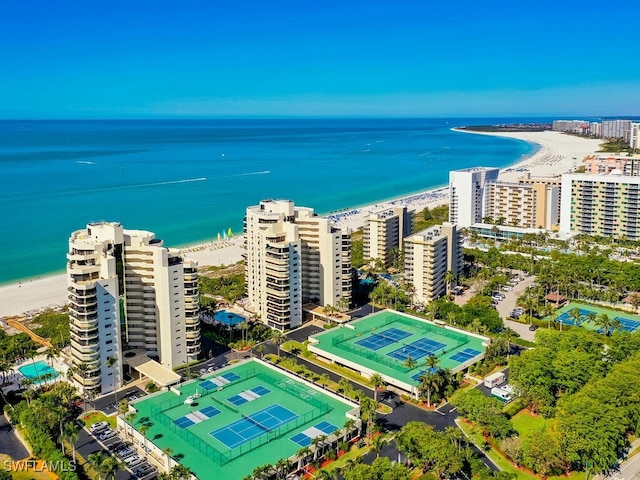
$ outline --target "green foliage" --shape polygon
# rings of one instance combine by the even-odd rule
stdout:
[[[451,402],[458,410],[459,414],[475,424],[482,429],[483,433],[498,439],[508,437],[514,430],[513,426],[510,421],[502,411],[502,405],[498,399],[486,397],[479,389],[471,389],[460,392]]]
[[[36,334],[44,338],[50,338],[52,343],[59,348],[62,348],[70,344],[70,328],[69,315],[66,313],[58,313],[52,310],[48,310],[34,317],[33,322],[42,326],[34,329],[33,330]]]
[[[431,209],[427,207],[421,212],[415,214],[413,221],[413,231],[416,232],[423,230],[432,226],[441,224],[448,221],[449,217],[449,208],[448,203],[444,205],[438,206]]]
[[[23,333],[12,335],[8,335],[4,330],[0,330],[0,354],[3,360],[10,361],[15,361],[21,358],[25,358],[36,351],[38,347],[29,337],[27,334]]]
[[[154,393],[160,390],[159,389],[159,388],[152,380],[145,385],[145,390],[150,393]]]
[[[404,465],[398,464],[393,464],[389,458],[385,457],[379,457],[374,460],[371,465],[366,465],[361,463],[354,465],[345,466],[341,471],[344,480],[409,480],[412,478],[410,469]]]
[[[591,379],[604,376],[607,366],[604,355],[604,337],[596,333],[581,328],[563,332],[544,329],[537,332],[537,348],[524,352],[518,357],[511,358],[511,371],[510,381],[519,388],[527,402],[534,412],[540,411],[546,416],[552,416],[556,401],[560,396],[577,392]]]
[[[622,152],[630,151],[630,147],[628,143],[621,138],[610,138],[601,143],[599,152],[619,153]]]
[[[233,303],[243,296],[245,292],[245,282],[243,273],[239,273],[213,278],[211,278],[203,275],[199,277],[199,288],[201,293],[222,296],[230,302]]]
[[[352,267],[357,268],[361,267],[365,263],[364,254],[364,244],[361,232],[354,232],[351,236],[351,263]]]
[[[398,449],[405,454],[410,461],[424,470],[433,472],[439,478],[450,478],[462,470],[464,461],[460,450],[444,432],[435,431],[432,426],[419,422],[409,422],[402,429],[397,437]]]
[[[69,462],[58,448],[53,439],[59,437],[65,423],[72,420],[70,413],[63,405],[68,404],[68,398],[62,395],[65,390],[61,388],[41,395],[28,403],[23,401],[14,406],[12,413],[12,421],[20,426],[23,435],[29,444],[34,455],[48,461],[57,466],[54,471],[65,480],[77,480],[78,476],[73,472]]]
[[[526,401],[522,398],[517,398],[503,407],[503,413],[510,418],[514,416],[524,408],[526,407]]]

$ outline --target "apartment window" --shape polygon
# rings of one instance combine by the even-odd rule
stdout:
[[[109,340],[104,343],[108,344],[112,344],[114,342],[111,340]]]
[[[110,308],[108,308],[103,311],[107,312],[110,312]]]
[[[102,303],[108,304],[110,301],[111,300],[106,300]]]
[[[106,324],[105,323],[104,328],[111,328],[112,326],[112,324],[110,323]]]

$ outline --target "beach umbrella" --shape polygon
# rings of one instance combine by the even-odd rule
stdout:
[[[228,238],[232,238],[233,234],[232,230],[233,229],[229,228],[227,234]]]
[[[227,240],[226,239],[227,237],[226,232],[227,231],[223,231],[223,239]]]
[[[217,240],[220,241],[221,239],[221,234],[219,231],[217,235]]]

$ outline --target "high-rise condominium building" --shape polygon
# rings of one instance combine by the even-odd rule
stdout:
[[[599,155],[591,155],[583,160],[585,169],[585,173],[592,174],[608,174],[615,170],[622,172],[623,175],[630,176],[640,176],[640,157],[636,156],[618,156],[610,154],[601,154]]]
[[[556,227],[559,223],[559,207],[560,187],[543,182],[523,183],[495,182],[488,186],[489,198],[487,212],[487,216],[492,217],[494,221],[500,220],[502,224],[525,228],[539,228],[550,229]]]
[[[67,268],[72,360],[75,367],[75,379],[89,390],[107,393],[119,387],[122,381],[123,351],[142,348],[150,357],[156,357],[165,368],[171,369],[197,359],[200,349],[199,305],[197,263],[182,256],[178,250],[166,248],[151,232],[124,229],[118,222],[90,223],[85,229],[73,232],[70,237]],[[116,362],[110,366],[110,357]]]
[[[455,224],[462,228],[467,227],[473,224],[482,222],[484,216],[488,216],[489,185],[498,181],[499,168],[475,167],[472,168],[450,171],[449,178],[450,199],[449,222]]]
[[[640,123],[632,122],[630,125],[629,144],[631,148],[636,149],[640,149]]]
[[[640,177],[622,175],[618,172],[614,171],[608,175],[566,174],[562,175],[562,198],[560,231],[591,235],[622,237],[632,240],[640,240]]]
[[[463,236],[456,226],[449,223],[445,223],[439,226],[434,226],[404,238],[405,258],[405,280],[413,284],[417,301],[426,303],[445,294],[447,287],[446,282],[447,272],[451,271],[456,277],[463,272],[463,250],[462,246]]]
[[[350,236],[335,228],[329,219],[317,216],[311,208],[295,207],[291,200],[264,200],[258,205],[247,208],[244,227],[246,256],[246,288],[250,307],[265,323],[273,328],[281,329],[297,327],[302,323],[302,304],[309,303],[336,306],[342,297],[351,302]]]
[[[411,233],[411,216],[408,212],[406,206],[399,207],[385,208],[370,213],[365,219],[363,239],[363,254],[365,259],[380,259],[386,267],[390,267],[394,259],[392,254],[394,249],[401,249],[403,238]]]
[[[629,138],[629,134],[631,126],[631,120],[626,120],[619,119],[617,120],[608,120],[602,121],[601,134],[603,138],[621,138],[628,142]]]

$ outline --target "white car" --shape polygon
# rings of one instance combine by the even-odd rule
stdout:
[[[136,454],[134,454],[125,459],[124,462],[128,467],[134,467],[142,463],[143,462],[143,458],[142,458]]]
[[[117,456],[122,459],[124,459],[134,454],[135,454],[135,450],[131,447],[127,447],[127,448],[121,450],[117,452]]]
[[[102,431],[108,428],[109,427],[109,423],[105,421],[101,421],[103,422],[99,422],[92,424],[89,428],[90,432],[94,434]]]
[[[108,429],[108,430],[100,434],[99,437],[100,440],[106,440],[111,438],[117,435],[118,434],[114,431],[110,429]]]

